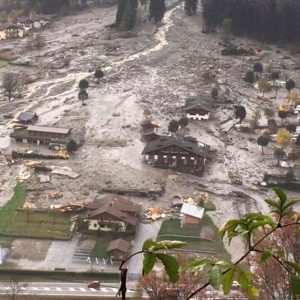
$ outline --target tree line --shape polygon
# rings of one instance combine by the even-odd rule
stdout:
[[[202,0],[203,12],[203,17],[204,21],[203,28],[204,33],[214,30],[218,26],[226,19],[230,19],[232,22],[232,30],[235,35],[242,36],[247,36],[251,38],[268,42],[283,42],[300,43],[300,0],[253,0],[249,1],[243,0]]]

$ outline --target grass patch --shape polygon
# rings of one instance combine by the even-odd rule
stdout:
[[[14,190],[14,195],[8,203],[0,209],[0,231],[4,236],[0,236],[0,244],[9,244],[12,238],[5,235],[24,237],[43,238],[66,239],[70,238],[71,232],[71,224],[70,217],[53,211],[48,211],[44,212],[42,211],[26,210],[20,209],[24,204],[27,194],[26,186],[19,184],[17,184]]]
[[[14,133],[15,136],[20,137],[24,137],[24,138],[29,136],[28,131],[27,129],[18,129],[20,130],[16,130]]]
[[[99,280],[102,282],[119,282],[119,273],[80,272],[53,271],[48,271],[26,270],[10,269],[0,268],[0,280],[5,282],[11,280],[9,279],[14,278],[19,281],[26,282],[42,282],[46,281],[51,282],[55,281],[72,282],[77,282],[81,283],[86,281],[95,280]]]
[[[39,238],[62,239],[66,239],[70,238],[71,233],[71,229],[72,223],[69,216],[64,214],[59,213],[55,211],[45,211],[47,212],[40,211],[28,210],[17,210],[12,217],[11,221],[6,230],[6,234],[17,236]]]
[[[10,201],[5,204],[0,210],[0,233],[5,233],[6,230],[9,225],[14,214],[17,208],[20,208],[24,204],[27,194],[26,186],[19,184],[18,183],[14,189],[14,194]]]
[[[0,68],[6,67],[5,66],[9,63],[7,61],[0,58]]]
[[[167,220],[162,223],[158,236],[163,235],[179,235],[188,236],[199,237],[200,235],[201,228],[200,226],[197,228],[181,228],[181,223],[180,219],[169,219],[171,220]]]
[[[13,238],[8,236],[0,235],[0,246],[7,247],[5,246],[10,246],[13,241]]]
[[[221,257],[226,258],[230,258],[230,257],[224,247],[223,241],[219,238],[218,233],[218,229],[209,216],[205,214],[201,222],[200,228],[181,228],[180,221],[179,219],[173,219],[164,221],[159,232],[157,240],[178,240],[188,243],[184,248],[186,249],[202,251],[215,252]],[[204,239],[199,239],[202,228],[209,228],[212,234],[212,241]],[[178,235],[183,236],[178,238]]]
[[[107,255],[107,254],[106,250],[109,244],[113,239],[112,237],[97,237],[93,239],[97,242],[96,243],[92,251],[92,256],[97,257],[106,257]]]

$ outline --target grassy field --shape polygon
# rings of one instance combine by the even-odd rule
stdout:
[[[57,282],[55,281],[64,282],[69,282],[80,283],[89,281],[94,280],[99,280],[102,282],[119,282],[120,277],[119,273],[100,273],[96,272],[92,273],[90,272],[72,272],[50,271],[45,271],[25,270],[9,269],[0,268],[0,281],[5,282],[10,281],[12,278],[18,281],[27,282]]]
[[[228,259],[228,254],[225,249],[222,241],[218,236],[218,229],[213,222],[209,216],[205,214],[201,222],[201,225],[197,228],[181,228],[180,221],[179,219],[172,219],[164,221],[158,234],[158,240],[178,240],[186,242],[187,244],[185,247],[186,249],[203,251],[214,252],[223,257]],[[203,227],[209,228],[213,234],[213,241],[203,239],[199,239],[201,231]],[[183,236],[178,238],[178,235]]]
[[[0,68],[5,67],[8,63],[6,60],[0,59]]]
[[[92,251],[92,256],[99,257],[106,257],[107,255],[107,254],[106,250],[111,240],[113,240],[113,238],[111,237],[96,237],[95,239],[96,243],[94,248]]]
[[[4,233],[11,222],[11,220],[17,208],[20,208],[24,203],[27,195],[27,191],[25,186],[20,184],[17,184],[14,190],[14,194],[11,200],[4,206],[0,209],[0,233]]]
[[[66,239],[70,238],[72,222],[70,220],[70,216],[56,212],[50,211],[45,212],[28,210],[16,210],[12,217],[11,221],[6,230],[6,234],[25,237],[44,238]]]
[[[23,237],[50,238],[66,239],[70,237],[71,231],[71,224],[70,217],[56,212],[48,211],[44,212],[29,210],[23,210],[21,209],[25,201],[27,195],[27,191],[25,185],[17,184],[14,190],[14,194],[10,201],[0,209],[0,233],[5,234],[5,236],[0,236],[0,244],[9,244],[11,241],[7,235]]]

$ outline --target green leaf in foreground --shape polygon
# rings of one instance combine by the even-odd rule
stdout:
[[[300,281],[298,277],[293,274],[292,274],[290,279],[292,290],[293,299],[298,299],[297,296],[300,295]]]
[[[157,253],[156,255],[158,259],[160,259],[163,264],[171,282],[174,283],[175,283],[178,281],[179,277],[179,264],[177,260],[173,257],[169,255],[161,253]]]
[[[300,276],[300,265],[296,263],[290,261],[286,261],[284,262],[296,271],[296,274],[297,272]]]
[[[179,241],[164,240],[162,241],[156,242],[152,250],[166,250],[180,248],[184,247],[186,244],[185,242]]]
[[[232,286],[234,277],[235,270],[233,269],[235,268],[231,268],[228,272],[223,275],[222,278],[223,291],[225,295],[228,295]]]
[[[213,266],[209,273],[209,281],[212,287],[213,287],[218,290],[220,288],[222,281],[222,274],[221,270],[217,265]]]
[[[144,250],[142,251],[148,250],[156,244],[156,242],[151,239],[147,239],[143,244],[142,250]]]
[[[156,257],[155,254],[150,253],[146,252],[145,254],[144,252],[143,269],[143,276],[148,274],[153,268],[156,261]]]

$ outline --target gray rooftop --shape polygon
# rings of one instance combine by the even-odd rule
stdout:
[[[197,218],[202,219],[204,214],[204,208],[199,206],[193,205],[186,203],[184,203],[182,207],[180,212],[187,215]]]
[[[210,146],[203,143],[199,144],[196,140],[192,141],[192,140],[187,138],[176,136],[177,137],[171,136],[160,136],[160,137],[148,143],[145,147],[142,153],[143,154],[148,154],[152,152],[164,149],[172,146],[176,146],[183,149],[184,150],[194,154],[205,158],[209,156]]]
[[[32,120],[36,115],[37,117],[36,113],[28,111],[26,112],[21,112],[18,117],[17,119],[22,122],[28,122]]]
[[[197,96],[199,97],[195,97],[186,99],[186,102],[184,108],[183,106],[183,110],[199,109],[208,111],[209,113],[212,109],[212,99],[207,96],[201,96],[203,97]]]
[[[67,134],[70,133],[71,129],[67,128],[52,127],[46,126],[31,125],[27,127],[27,130],[30,131],[42,132],[53,133]]]

